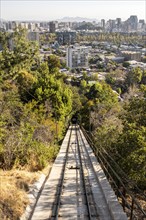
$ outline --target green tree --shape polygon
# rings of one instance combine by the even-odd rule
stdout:
[[[87,83],[84,79],[82,80],[81,80],[80,84],[80,88],[84,91],[86,91]]]
[[[126,80],[126,82],[129,88],[130,85],[139,84],[141,82],[142,78],[142,70],[138,67],[137,67],[133,69],[129,72],[128,73],[125,82]]]
[[[61,66],[59,58],[55,55],[51,55],[49,56],[48,57],[48,61],[49,71],[52,75],[53,74],[57,73],[59,69]]]
[[[8,36],[2,35],[3,45],[3,50],[0,54],[0,100],[1,104],[0,109],[0,157],[0,167],[6,169],[10,169],[14,166],[30,166],[32,170],[42,169],[49,160],[53,159],[57,148],[51,147],[56,141],[61,139],[66,126],[69,121],[72,114],[72,90],[63,81],[62,77],[58,74],[59,62],[57,57],[51,57],[50,62],[39,62],[38,53],[38,48],[34,43],[27,40],[25,31],[20,29],[15,31],[13,35]],[[8,42],[9,38],[13,44],[11,48],[8,47]]]
[[[124,67],[126,68],[130,66],[130,63],[126,61],[123,63],[123,67]]]
[[[87,95],[88,98],[92,100],[94,100],[95,103],[104,103],[111,104],[111,105],[115,103],[117,103],[117,98],[116,96],[109,85],[104,82],[99,83],[98,81],[97,83],[92,85],[90,88],[89,93]]]
[[[138,99],[134,98],[123,108],[127,111],[124,111],[122,118],[123,122],[123,131],[119,138],[117,140],[117,144],[116,144],[118,152],[121,156],[118,160],[118,162],[122,167],[127,174],[131,177],[131,179],[135,180],[139,186],[143,188],[146,187],[146,161],[145,163],[146,155],[146,113],[145,115],[146,109],[146,103],[144,99]]]
[[[38,55],[38,48],[35,42],[29,42],[27,39],[27,34],[25,30],[21,29],[18,30],[16,30],[13,34],[9,36],[11,44],[11,47],[8,47],[8,45],[4,47],[4,50],[2,50],[2,54],[0,58],[1,63],[0,66],[0,70],[4,72],[4,73],[3,77],[6,79],[11,77],[13,80],[16,79],[19,74],[20,71],[29,71],[29,73],[32,69],[32,67],[37,66],[38,60],[39,62]],[[4,40],[7,41],[7,39]]]
[[[92,130],[94,130],[99,122],[101,123],[102,118],[104,118],[106,113],[114,106],[118,103],[118,101],[117,97],[109,85],[104,82],[97,82],[90,87],[88,92],[85,94],[87,99],[86,99],[83,104],[82,102],[83,108],[81,112],[82,117],[82,121],[87,129],[91,128],[92,126]]]

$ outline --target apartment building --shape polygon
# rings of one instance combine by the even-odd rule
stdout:
[[[52,21],[51,23],[50,21],[50,33],[55,33],[56,29],[56,23]]]
[[[129,51],[121,51],[122,56],[124,57],[126,61],[133,60],[137,61],[141,61],[141,52]]]
[[[88,66],[88,61],[89,47],[81,46],[71,46],[67,48],[67,66],[72,69],[77,68],[87,68]]]
[[[74,44],[76,40],[76,31],[58,31],[57,33],[56,31],[57,40],[60,45],[70,44]]]

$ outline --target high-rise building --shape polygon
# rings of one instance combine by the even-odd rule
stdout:
[[[50,21],[50,33],[55,33],[56,27],[56,23],[52,21],[51,23]]]
[[[122,23],[121,18],[116,18],[116,22],[117,28],[120,28]]]
[[[31,31],[35,31],[36,27],[35,29],[35,23],[28,23],[28,29]]]
[[[11,24],[11,29],[16,29],[14,28],[18,27],[19,23],[15,21],[12,21]]]
[[[71,45],[69,44],[74,44],[76,40],[76,31],[58,31],[57,33],[56,31],[57,39],[58,43],[61,45],[65,45],[66,44]]]
[[[136,31],[138,26],[138,19],[136,15],[131,15],[129,19],[128,20],[128,24],[130,25],[131,31]]]
[[[84,46],[71,46],[67,48],[67,66],[72,69],[77,68],[84,68],[82,67],[87,68],[88,66],[88,60],[89,48]]]
[[[144,19],[140,19],[138,25],[139,32],[140,31],[146,31],[146,24]]]
[[[106,30],[110,32],[112,32],[115,27],[116,29],[116,20],[109,19],[106,24]]]
[[[101,26],[103,29],[104,31],[105,27],[105,19],[101,19]]]
[[[24,22],[20,22],[20,24],[19,24],[21,28],[26,29],[28,29],[28,23]]]
[[[140,19],[139,22],[140,23],[143,25],[145,24],[145,20],[144,19]]]

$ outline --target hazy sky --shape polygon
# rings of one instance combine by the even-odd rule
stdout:
[[[67,16],[72,17],[77,17],[75,16],[83,17],[100,19],[105,18],[106,20],[110,19],[114,19],[118,17],[122,17],[122,20],[126,20],[130,15],[137,15],[139,19],[146,19],[146,0],[116,0],[112,1],[108,0],[93,0],[95,1],[89,0],[75,0],[73,1],[69,0],[61,1],[63,0],[56,1],[58,0],[19,0],[15,1],[11,0],[0,0],[0,10],[0,14],[1,18],[8,20],[53,20],[65,17]]]

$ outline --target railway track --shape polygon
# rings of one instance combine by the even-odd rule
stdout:
[[[44,185],[43,189],[39,198],[36,204],[29,220],[59,220],[66,219],[73,220],[71,219],[108,220],[126,220],[127,218],[116,198],[104,175],[104,174],[83,134],[78,125],[72,125],[68,130],[64,140],[57,158],[56,159],[48,179]]]

